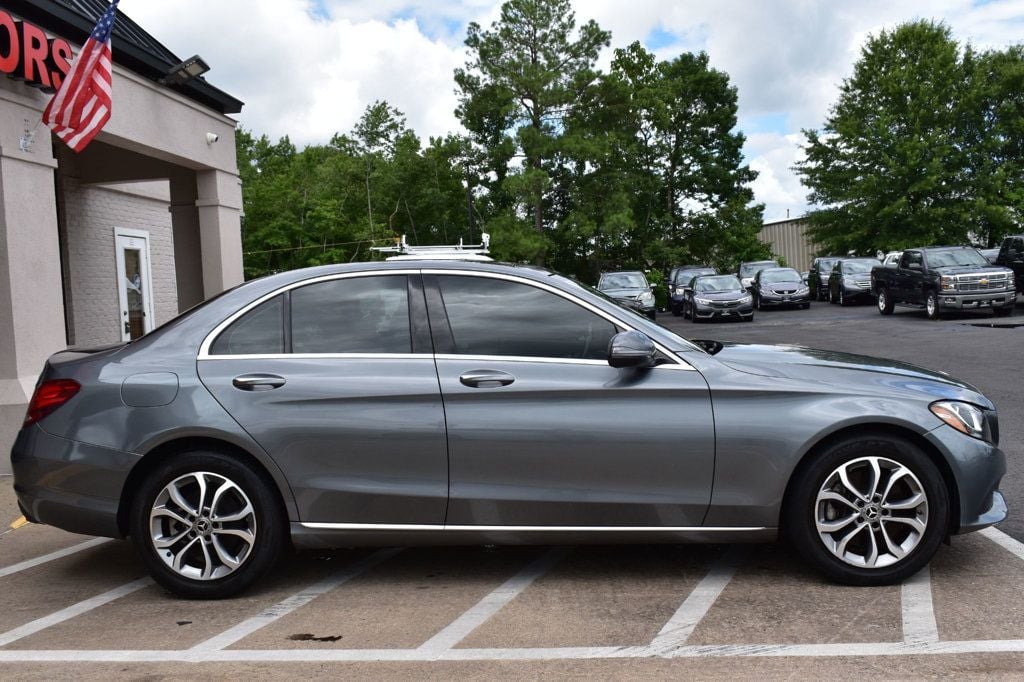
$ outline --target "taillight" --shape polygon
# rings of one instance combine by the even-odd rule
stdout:
[[[26,426],[38,422],[68,401],[80,390],[81,386],[77,381],[69,379],[58,379],[43,382],[36,389],[29,404],[24,424]]]

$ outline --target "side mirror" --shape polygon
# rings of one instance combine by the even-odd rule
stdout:
[[[619,368],[632,367],[639,368],[652,367],[655,363],[657,351],[653,341],[644,333],[637,331],[625,331],[614,335],[609,343],[608,362],[611,367]]]

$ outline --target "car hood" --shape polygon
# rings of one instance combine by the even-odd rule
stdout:
[[[791,292],[800,289],[803,285],[803,283],[798,281],[790,281],[788,282],[779,282],[764,284],[760,285],[762,289],[772,292],[778,292],[782,291]]]
[[[746,290],[733,290],[731,291],[703,292],[698,293],[694,292],[694,296],[699,298],[720,301],[729,301],[738,299],[749,295]]]
[[[754,375],[813,381],[833,386],[857,386],[867,389],[874,387],[928,394],[936,399],[952,399],[965,400],[990,409],[994,407],[976,388],[947,374],[926,369],[907,363],[891,360],[827,350],[818,350],[798,346],[742,344],[724,343],[708,349],[718,361],[735,370]]]
[[[614,298],[634,298],[643,293],[649,291],[649,289],[638,287],[636,288],[619,288],[602,290],[602,293]]]
[[[949,266],[933,268],[934,271],[943,275],[976,274],[1009,274],[1013,271],[1006,268],[985,264],[987,265],[965,266]]]

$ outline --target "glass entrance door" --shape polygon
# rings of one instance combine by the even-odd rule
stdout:
[[[117,231],[116,236],[116,253],[120,314],[120,332],[122,341],[128,341],[138,338],[153,329],[152,297],[150,282],[149,241],[145,234],[132,231]]]

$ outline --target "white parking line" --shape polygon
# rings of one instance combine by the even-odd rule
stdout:
[[[552,648],[488,649],[451,649],[436,655],[415,649],[358,649],[346,650],[316,649],[262,650],[229,649],[204,651],[191,650],[0,650],[0,663],[35,662],[79,663],[84,662],[160,662],[177,661],[200,662],[364,662],[397,661],[429,662],[438,660],[489,661],[534,660],[578,660],[620,658],[641,659],[663,655],[648,647],[556,647]],[[674,658],[796,657],[812,658],[971,654],[1024,652],[1024,639],[931,642],[918,644],[895,642],[797,644],[743,644],[684,646],[670,652],[668,656]]]
[[[994,527],[989,527],[980,531],[980,534],[986,537],[1023,560],[1024,560],[1024,544],[1010,536],[1004,532]]]
[[[32,559],[26,560],[6,567],[0,568],[0,578],[20,572],[48,562],[68,556],[76,553],[111,541],[111,538],[96,538]]]
[[[901,586],[901,603],[904,643],[909,644],[934,643],[939,641],[937,626],[934,612],[931,581],[929,567],[925,566],[922,570],[904,582]]]
[[[749,549],[742,546],[733,546],[721,557],[710,566],[706,574],[656,636],[648,647],[658,655],[665,655],[669,652],[685,645],[690,636],[731,580],[739,567],[749,553]]]
[[[80,615],[120,598],[135,592],[151,584],[152,580],[148,576],[131,582],[75,604],[59,611],[35,620],[0,635],[0,646],[5,646],[13,642]]]
[[[192,651],[213,651],[225,648],[305,605],[317,598],[394,556],[400,552],[400,547],[378,551],[343,568],[334,574],[305,588],[301,591],[264,610],[260,613],[219,634],[192,647]]]
[[[451,649],[510,602],[538,578],[544,574],[571,552],[571,548],[561,547],[551,549],[493,591],[418,648],[421,654],[437,654]]]

